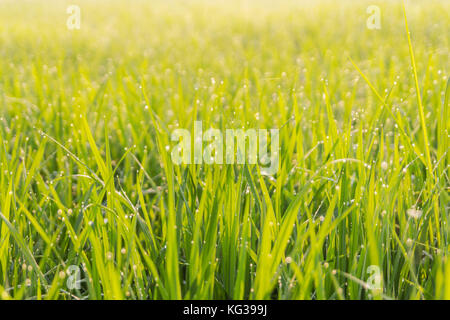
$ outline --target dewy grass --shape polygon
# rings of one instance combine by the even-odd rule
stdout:
[[[380,15],[379,28],[368,29],[371,1],[283,1],[209,2],[199,1],[77,1],[81,21],[66,21],[78,9],[65,1],[20,3],[0,0],[0,299],[450,299],[449,220],[449,36],[449,1],[404,1],[377,1]],[[204,163],[174,162],[170,153],[179,142],[171,139],[173,131],[183,129],[192,147],[206,147],[206,141],[194,141],[194,123],[225,133],[227,129],[278,130],[279,150],[276,170],[267,176],[261,163]]]

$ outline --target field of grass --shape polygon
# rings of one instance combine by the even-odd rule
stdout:
[[[450,1],[441,0],[405,1],[407,26],[402,1],[249,1],[137,1],[36,1],[0,0],[0,299],[450,299],[449,152],[449,89]],[[195,120],[203,121],[203,128],[279,128],[279,168],[273,176],[262,175],[258,164],[173,164],[171,133],[176,128],[192,129]],[[81,10],[80,30],[67,29],[68,5],[77,4]],[[380,7],[381,29],[370,29],[366,27],[368,5]]]

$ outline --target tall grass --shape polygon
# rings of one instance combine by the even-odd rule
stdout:
[[[4,299],[445,299],[450,299],[449,222],[449,33],[449,1],[407,1],[404,10],[401,1],[377,1],[381,11],[381,30],[366,29],[368,1],[320,1],[314,4],[303,1],[253,1],[210,2],[198,1],[77,1],[82,13],[81,30],[66,29],[66,2],[0,1],[0,297]],[[192,129],[194,121],[201,120],[204,128],[280,128],[280,168],[273,177],[263,176],[258,165],[174,165],[170,158],[170,133],[177,128]],[[370,288],[371,265],[381,270],[382,290]],[[69,286],[75,275],[70,267],[80,268],[80,286]]]

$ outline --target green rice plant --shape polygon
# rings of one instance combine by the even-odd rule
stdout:
[[[226,1],[76,1],[81,13],[80,28],[68,29],[69,2],[16,1],[0,0],[0,299],[10,299],[343,299],[450,299],[449,222],[449,95],[449,2],[444,0],[377,1],[381,17],[380,29],[367,28],[369,1]],[[176,129],[186,129],[193,156],[197,147],[205,150],[209,141],[196,140],[196,121],[201,121],[203,129],[278,129],[279,148],[276,172],[268,176],[263,163],[175,163],[172,153],[178,146],[172,135]],[[274,146],[273,135],[267,143]]]

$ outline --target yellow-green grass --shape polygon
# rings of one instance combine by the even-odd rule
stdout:
[[[450,3],[444,0],[408,1],[390,1],[208,1],[0,1],[0,298],[22,299],[450,299],[449,224],[449,76]],[[170,156],[170,133],[177,128],[193,129],[194,120],[202,120],[204,128],[280,128],[280,165],[274,177],[263,176],[256,165],[173,165]],[[66,9],[71,3],[81,7],[81,29],[68,30]],[[380,6],[381,29],[367,29],[368,5]],[[370,289],[371,266],[380,267],[382,290]],[[74,275],[70,266],[80,269],[80,288],[68,286]]]

